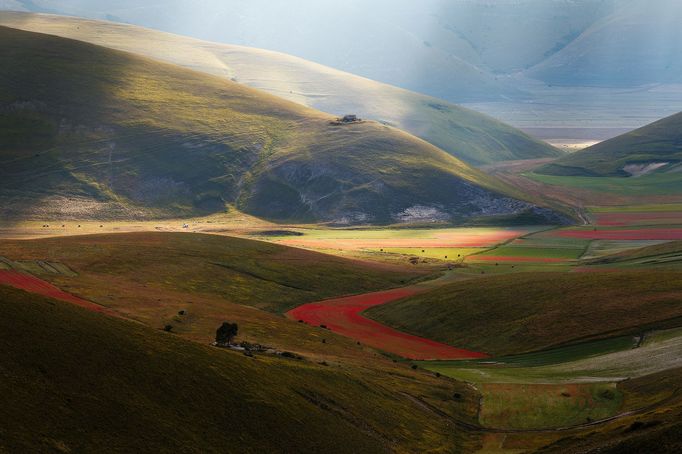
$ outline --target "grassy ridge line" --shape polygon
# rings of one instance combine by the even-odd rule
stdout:
[[[216,44],[129,25],[67,17],[5,12],[0,12],[0,24],[25,30],[62,36],[139,54],[239,82],[313,108],[338,115],[352,113],[398,127],[425,140],[470,164],[479,165],[497,161],[561,156],[558,150],[508,125],[476,112],[433,98],[380,83],[280,53],[240,46]]]
[[[521,199],[519,193],[426,142],[390,127],[373,122],[337,127],[329,124],[330,116],[226,80],[129,54],[62,38],[2,28],[2,77],[6,80],[0,98],[10,109],[0,117],[9,127],[0,144],[5,153],[4,206],[10,215],[23,209],[40,213],[56,196],[84,203],[65,203],[57,209],[112,216],[153,216],[221,211],[225,203],[233,202],[245,212],[272,219],[295,219],[302,221],[361,219],[367,222],[386,222],[411,206],[444,206],[456,219],[483,209],[469,203],[469,199],[490,199],[488,203],[502,202],[505,210],[513,212],[527,205],[504,199],[505,193]],[[37,122],[49,131],[36,144],[30,141]]]
[[[601,176],[622,177],[630,175],[623,169],[627,164],[667,163],[659,170],[654,173],[663,177],[666,170],[671,170],[682,161],[681,129],[682,125],[682,112],[630,132],[569,155],[536,170],[538,173],[559,176]]]
[[[410,452],[423,450],[426,446],[448,449],[465,444],[466,435],[454,432],[438,421],[431,420],[429,413],[394,390],[419,394],[420,386],[387,376],[380,380],[362,378],[362,370],[341,370],[300,361],[260,356],[255,359],[182,340],[175,336],[124,321],[104,317],[63,303],[0,286],[0,303],[3,313],[0,332],[0,345],[6,353],[0,378],[3,389],[13,389],[3,397],[1,449],[13,452],[83,451],[88,452],[219,452],[231,451],[256,452]],[[447,394],[448,385],[434,384],[437,393]]]
[[[682,274],[672,271],[658,271],[639,270],[633,272],[549,274],[545,273],[530,274],[526,273],[488,277],[469,282],[454,283],[428,293],[370,309],[365,313],[371,318],[394,328],[453,345],[488,352],[494,355],[507,355],[544,349],[590,338],[638,333],[644,327],[651,329],[679,319],[682,314],[682,308],[672,303],[682,296]],[[523,295],[522,299],[510,299],[508,295]]]

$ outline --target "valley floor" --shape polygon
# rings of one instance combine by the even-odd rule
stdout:
[[[172,332],[193,341],[207,343],[217,322],[227,314],[247,330],[246,340],[289,350],[319,363],[358,367],[373,357],[380,368],[417,369],[414,375],[469,383],[480,395],[476,420],[456,423],[478,437],[480,452],[516,452],[534,450],[567,437],[582,437],[589,431],[603,432],[627,425],[665,408],[677,411],[680,398],[667,385],[651,394],[657,398],[644,403],[643,396],[627,387],[654,374],[675,374],[682,366],[676,358],[682,357],[682,332],[677,325],[648,328],[641,338],[607,333],[586,343],[577,341],[516,355],[485,355],[468,346],[437,341],[378,323],[368,309],[472,280],[491,279],[517,273],[611,273],[634,269],[663,267],[669,271],[681,270],[682,256],[672,252],[615,262],[609,258],[643,247],[660,247],[682,238],[678,204],[645,204],[584,208],[589,226],[563,227],[473,227],[333,229],[320,226],[276,225],[233,212],[208,218],[142,222],[42,221],[0,225],[0,282],[134,320],[159,328],[170,325]],[[260,306],[255,299],[248,303],[260,310],[224,301],[223,289],[201,290],[209,281],[180,284],[179,276],[164,276],[154,262],[174,263],[171,256],[134,262],[122,258],[111,261],[112,270],[122,266],[125,272],[116,271],[119,290],[104,288],[106,264],[98,265],[98,250],[71,249],[69,245],[109,244],[110,239],[133,235],[175,235],[186,233],[188,238],[233,237],[340,257],[383,273],[404,273],[405,277],[382,284],[397,289],[378,293],[336,289],[332,299],[307,296],[308,301],[286,310],[289,320],[267,312],[278,306]],[[257,270],[272,268],[260,259],[237,273],[259,279],[273,279],[294,290],[302,284],[259,276]],[[44,241],[59,241],[59,248],[39,246]],[[119,253],[113,242],[110,249],[109,261]],[[146,279],[155,288],[145,288],[139,278]],[[245,265],[226,264],[228,271]],[[155,302],[158,294],[167,302]],[[191,317],[177,316],[187,310]],[[160,249],[150,244],[150,253]],[[441,361],[456,358],[466,361]]]

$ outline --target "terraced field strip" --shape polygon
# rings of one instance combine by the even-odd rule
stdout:
[[[396,354],[406,358],[415,360],[438,359],[461,359],[484,358],[486,354],[457,348],[452,346],[402,332],[365,318],[362,314],[365,309],[417,294],[422,290],[414,287],[409,287],[328,300],[302,305],[286,313],[287,317],[293,320],[300,320],[311,325],[319,326],[323,325],[335,333],[352,338],[372,347]]]
[[[436,229],[350,230],[302,230],[304,236],[290,237],[275,237],[268,239],[290,246],[320,249],[355,250],[366,249],[374,250],[384,248],[414,248],[420,250],[430,248],[479,248],[490,247],[535,231],[540,228],[470,228]]]
[[[476,262],[509,262],[524,263],[528,262],[537,263],[562,263],[568,260],[563,258],[549,257],[518,256],[509,255],[511,256],[493,255],[475,255],[469,258],[469,261]]]
[[[586,350],[581,352],[570,346],[548,351],[478,362],[470,361],[461,362],[431,361],[420,363],[424,368],[455,379],[478,383],[505,383],[509,384],[552,383],[582,383],[615,382],[630,378],[639,377],[682,366],[682,328],[649,333],[640,347],[633,348],[633,338],[621,337],[596,341],[578,345]]]
[[[672,225],[670,224],[682,225],[682,211],[665,211],[661,212],[615,212],[599,213],[595,214],[597,225],[602,226],[626,226],[649,225]]]
[[[111,316],[122,317],[116,312],[94,303],[63,291],[51,284],[34,276],[12,270],[0,270],[0,283],[29,292],[71,303],[89,310],[95,312],[106,314]]]
[[[481,400],[480,423],[485,427],[494,427],[504,429],[550,430],[554,428],[580,425],[587,422],[601,420],[615,416],[623,404],[623,396],[614,383],[571,384],[508,384],[485,383],[477,386],[483,396]]]
[[[634,241],[645,240],[682,240],[682,228],[643,228],[639,229],[632,229],[572,230],[561,230],[554,233],[554,235],[566,238],[588,239],[599,240],[630,240]]]
[[[375,253],[380,253],[401,255],[413,257],[436,259],[446,261],[455,261],[460,260],[472,254],[487,250],[484,248],[472,248],[440,247],[430,248],[412,247],[396,248],[388,247],[386,248],[368,248],[367,251]]]

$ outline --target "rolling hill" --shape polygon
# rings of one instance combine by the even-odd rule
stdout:
[[[151,306],[157,295],[165,292],[184,291],[188,300],[193,292],[217,296],[234,304],[239,304],[277,313],[283,313],[298,305],[341,295],[361,293],[399,286],[423,274],[414,270],[388,265],[377,265],[259,241],[216,235],[158,232],[139,233],[80,235],[24,241],[0,240],[0,255],[19,263],[15,267],[35,273],[90,300],[97,301],[106,306],[109,302],[107,284],[116,279],[121,282],[121,293],[129,293],[132,302],[136,291],[139,297],[135,304],[139,306],[147,304],[140,284],[149,283],[156,289],[151,295]],[[36,261],[43,261],[67,264],[72,273],[55,274],[35,266]],[[28,268],[22,268],[21,261],[28,263]]]
[[[0,78],[2,178],[0,184],[2,215],[8,218],[140,218],[182,216],[220,212],[230,203],[245,212],[267,219],[345,224],[437,220],[455,221],[477,216],[535,212],[546,217],[545,222],[561,222],[565,219],[520,200],[513,190],[424,141],[385,125],[370,121],[339,123],[331,116],[229,81],[92,44],[2,27],[0,31]]]
[[[142,5],[133,1],[15,0],[9,8],[38,12],[48,12],[124,22],[211,40],[276,50],[394,85],[456,102],[490,100],[499,102],[509,97],[516,98],[526,95],[506,75],[524,70],[547,59],[570,43],[597,21],[615,10],[621,2],[613,0],[518,0],[456,1],[424,0],[418,3],[408,0],[346,0],[341,8],[334,0],[301,0],[293,4],[274,4],[266,0],[253,0],[247,3],[238,0],[202,1],[200,7],[187,0],[159,1]],[[179,15],[184,21],[174,20]]]
[[[365,313],[373,319],[398,329],[464,348],[470,348],[496,355],[506,355],[545,349],[588,339],[638,333],[647,328],[682,326],[682,306],[678,304],[682,293],[682,274],[674,271],[637,270],[603,273],[519,273],[450,284],[428,293],[372,308]],[[520,298],[510,299],[508,295],[524,295]]]
[[[305,359],[298,360],[271,355],[258,355],[254,358],[192,342],[137,323],[108,317],[63,303],[0,285],[0,347],[4,351],[0,377],[0,385],[4,390],[0,415],[0,450],[8,452],[185,452],[190,453],[255,452],[422,452],[429,449],[473,449],[466,433],[454,430],[444,418],[433,418],[432,411],[410,399],[410,395],[431,396],[445,412],[461,419],[471,418],[465,402],[475,402],[473,391],[457,384],[413,373],[405,367],[390,366],[384,371],[324,365]],[[456,401],[451,397],[454,389],[467,398]]]
[[[397,127],[427,141],[466,162],[477,165],[500,161],[560,156],[560,152],[547,144],[534,139],[522,132],[489,117],[444,101],[377,82],[281,53],[247,47],[212,43],[124,24],[50,15],[0,12],[0,25],[74,39],[141,55],[232,80],[315,109],[337,115],[352,113]]]
[[[575,176],[599,176],[636,177],[654,173],[676,172],[680,170],[679,164],[682,160],[682,113],[678,113],[638,129],[559,159],[536,170],[537,173],[552,175]]]

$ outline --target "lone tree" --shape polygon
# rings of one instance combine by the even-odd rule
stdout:
[[[238,332],[238,325],[235,323],[223,322],[221,326],[217,329],[216,334],[216,344],[221,345],[230,345]]]

